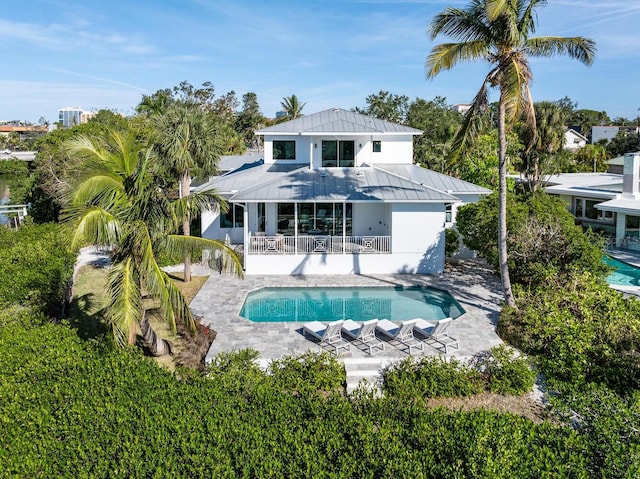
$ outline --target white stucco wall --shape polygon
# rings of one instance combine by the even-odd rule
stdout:
[[[360,166],[364,164],[379,164],[390,163],[401,164],[412,163],[413,155],[413,135],[365,135],[346,135],[299,136],[291,135],[265,136],[264,155],[265,163],[272,163],[276,161],[285,163],[300,163],[309,164],[315,169],[322,167],[322,140],[343,141],[354,141],[355,153],[355,165]],[[296,160],[273,160],[273,144],[274,140],[279,141],[296,140]],[[373,153],[373,141],[381,141],[381,151]]]
[[[327,254],[247,255],[245,262],[246,274],[394,274],[405,273],[438,274],[444,270],[444,225],[445,213],[443,204],[409,204],[373,205],[355,204],[354,209],[354,235],[392,235],[392,254]],[[383,216],[391,219],[390,225],[380,224],[380,206],[384,207]],[[378,230],[380,228],[390,228],[388,233]],[[372,221],[371,231],[367,228]]]
[[[296,160],[278,160],[277,163],[296,164],[300,163],[309,164],[310,162],[310,154],[311,138],[306,136],[284,135],[279,135],[277,136],[271,136],[265,137],[264,146],[264,159],[265,163],[274,163],[273,154],[273,141],[287,141],[294,140],[296,143]]]

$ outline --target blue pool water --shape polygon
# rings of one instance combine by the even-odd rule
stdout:
[[[385,318],[397,321],[413,319],[419,317],[429,320],[438,320],[450,316],[456,318],[464,313],[463,309],[449,293],[432,288],[410,287],[389,287],[299,288],[263,288],[248,294],[240,313],[241,316],[255,322],[306,322],[315,320],[330,321],[349,319],[356,321]]]
[[[620,286],[640,286],[640,268],[631,265],[617,260],[608,256],[605,256],[604,260],[606,264],[616,269],[616,270],[607,276],[606,280],[608,284]]]

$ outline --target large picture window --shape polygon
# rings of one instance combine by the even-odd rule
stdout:
[[[294,140],[274,140],[273,143],[273,160],[296,160],[295,142]]]
[[[326,140],[328,141],[322,141],[322,167],[353,167],[355,162],[355,146],[354,141],[350,140],[346,141]]]

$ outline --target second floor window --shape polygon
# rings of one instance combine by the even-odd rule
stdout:
[[[322,167],[353,167],[355,162],[355,147],[354,140],[344,141],[327,140],[329,141],[322,141]]]
[[[296,156],[295,147],[295,140],[273,140],[273,160],[295,160]]]

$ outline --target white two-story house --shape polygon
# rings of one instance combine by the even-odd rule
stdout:
[[[272,126],[255,132],[264,138],[263,161],[254,161],[199,186],[200,190],[213,188],[228,199],[230,207],[226,214],[204,212],[202,216],[202,237],[227,240],[243,246],[245,274],[387,274],[406,273],[439,274],[444,268],[444,230],[453,221],[457,205],[476,201],[491,190],[420,167],[413,164],[413,136],[423,134],[418,130],[341,109],[331,109]]]

